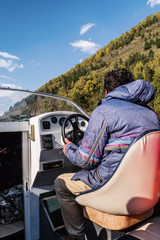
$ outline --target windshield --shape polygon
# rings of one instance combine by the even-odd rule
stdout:
[[[63,111],[69,111],[74,112],[81,113],[87,116],[88,116],[83,110],[82,108],[72,101],[70,99],[44,93],[34,92],[25,90],[17,89],[4,88],[0,88],[0,121],[28,121],[31,117],[44,113],[48,112]]]

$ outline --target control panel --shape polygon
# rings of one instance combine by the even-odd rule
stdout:
[[[62,137],[61,130],[64,120],[70,115],[76,113],[72,112],[66,112],[60,111],[62,112],[54,112],[46,113],[30,118],[30,125],[34,126],[35,136],[35,140],[31,140],[31,154],[32,172],[31,170],[33,182],[37,174],[41,173],[41,172],[53,170],[57,172],[59,168],[60,169],[67,168],[73,165],[65,156],[63,153],[63,145],[64,143]],[[84,133],[88,123],[88,122],[82,118],[78,117],[78,126]],[[72,131],[73,127],[70,121],[68,121],[68,125],[66,127],[66,132]]]

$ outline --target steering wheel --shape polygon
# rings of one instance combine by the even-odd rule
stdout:
[[[88,122],[89,120],[90,119],[86,116],[81,114],[71,114],[73,115],[69,115],[64,121],[62,127],[62,137],[65,144],[65,140],[63,139],[67,138],[70,141],[77,145],[78,147],[80,144],[80,142],[84,135],[84,131],[81,130],[79,126],[79,123],[78,118],[79,118],[83,119]],[[69,121],[72,127],[74,129],[66,133],[66,127],[68,126],[68,123]],[[81,123],[82,125],[82,122]]]

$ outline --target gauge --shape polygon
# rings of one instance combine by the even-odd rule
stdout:
[[[55,124],[57,123],[57,117],[52,117],[51,120],[52,123]]]
[[[65,117],[61,117],[59,120],[60,127],[61,126],[62,126],[64,121],[66,118]]]
[[[50,129],[50,122],[48,121],[44,121],[42,122],[43,128],[44,129]]]
[[[85,127],[86,124],[85,121],[81,121],[81,126],[84,127]]]

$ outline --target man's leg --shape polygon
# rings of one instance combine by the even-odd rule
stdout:
[[[61,207],[61,210],[63,218],[66,228],[68,232],[71,236],[83,236],[84,234],[84,225],[83,208],[75,202],[76,195],[80,193],[90,189],[90,187],[81,181],[80,180],[76,181],[72,180],[71,179],[74,174],[72,173],[66,173],[68,174],[63,174],[58,177],[55,181],[55,188],[57,197]]]

